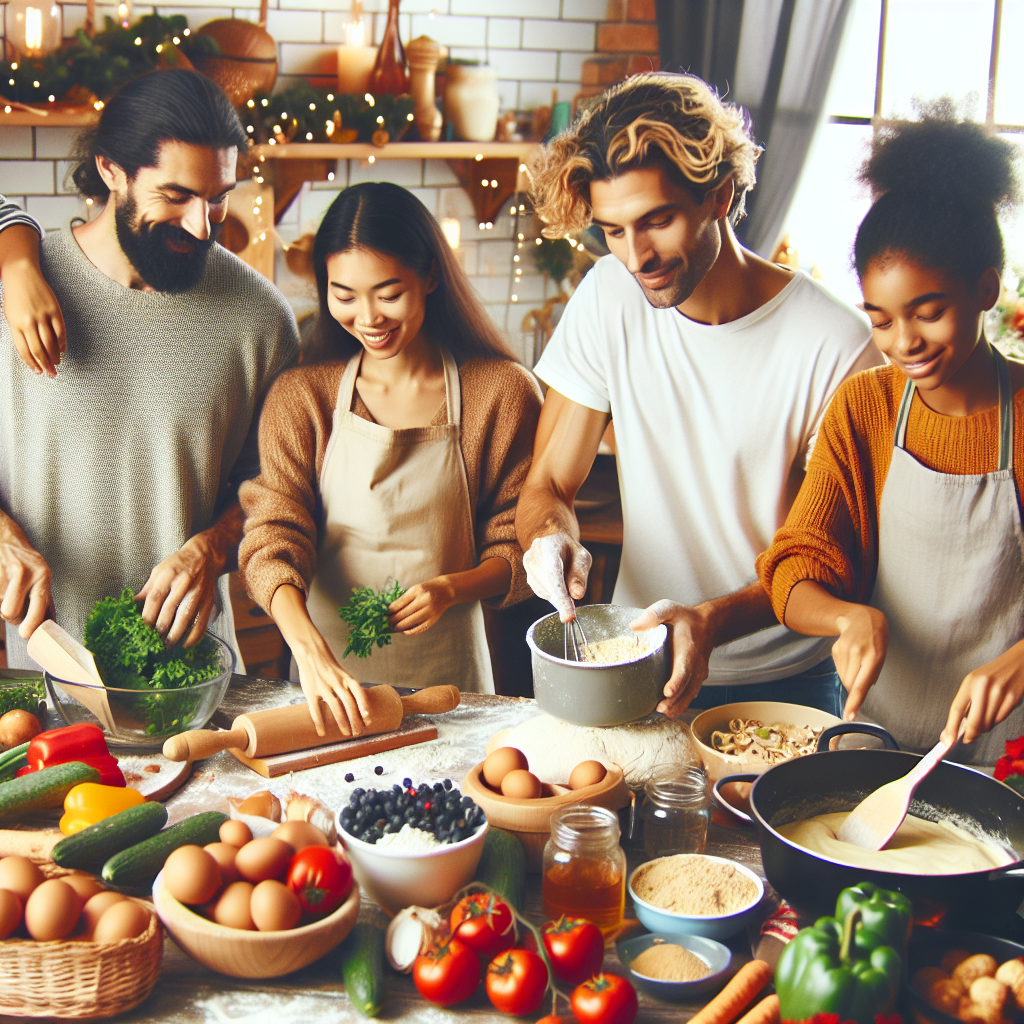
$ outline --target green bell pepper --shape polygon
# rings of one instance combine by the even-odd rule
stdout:
[[[911,901],[901,893],[881,889],[869,882],[862,882],[855,886],[842,890],[837,900],[835,914],[837,920],[844,921],[850,912],[858,907],[861,911],[861,920],[863,927],[881,936],[885,944],[895,949],[903,956],[911,932],[913,920],[913,910]]]
[[[896,1004],[902,972],[901,954],[885,943],[880,936],[861,925],[861,908],[854,908],[841,923],[833,918],[820,918],[812,927],[801,930],[785,948],[779,960],[775,976],[775,987],[780,1000],[782,1021],[805,1021],[820,1013],[837,1014],[840,1021],[854,1021],[858,1024],[875,1024],[875,1016],[891,1014]]]

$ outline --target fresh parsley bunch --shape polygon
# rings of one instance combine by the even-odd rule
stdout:
[[[343,653],[343,658],[352,653],[361,658],[369,657],[375,644],[379,649],[391,643],[391,630],[388,619],[388,607],[406,591],[396,582],[390,587],[378,592],[369,587],[353,588],[349,603],[340,607],[337,613],[350,629],[348,642]]]

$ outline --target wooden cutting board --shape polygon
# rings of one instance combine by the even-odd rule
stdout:
[[[354,759],[405,746],[426,742],[437,738],[438,734],[435,726],[426,722],[422,717],[411,716],[403,720],[399,729],[393,731],[292,752],[263,757],[248,757],[239,750],[233,748],[230,753],[264,778],[274,778],[291,772]]]

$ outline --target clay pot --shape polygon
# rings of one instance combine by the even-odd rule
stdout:
[[[493,67],[483,65],[449,64],[446,69],[447,79],[444,97],[445,115],[454,128],[455,135],[464,140],[485,142],[494,140],[500,103],[497,85],[497,72]]]
[[[195,60],[196,67],[223,90],[234,107],[241,106],[260,92],[270,92],[277,77],[277,48],[274,40],[260,25],[237,19],[215,19],[198,30],[200,34],[213,38],[220,48],[220,54]]]

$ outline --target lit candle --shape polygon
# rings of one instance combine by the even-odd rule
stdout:
[[[364,94],[368,91],[370,77],[376,58],[377,48],[365,45],[365,27],[361,20],[361,0],[353,0],[352,20],[344,25],[345,42],[338,47],[337,64],[338,92],[345,94]]]

